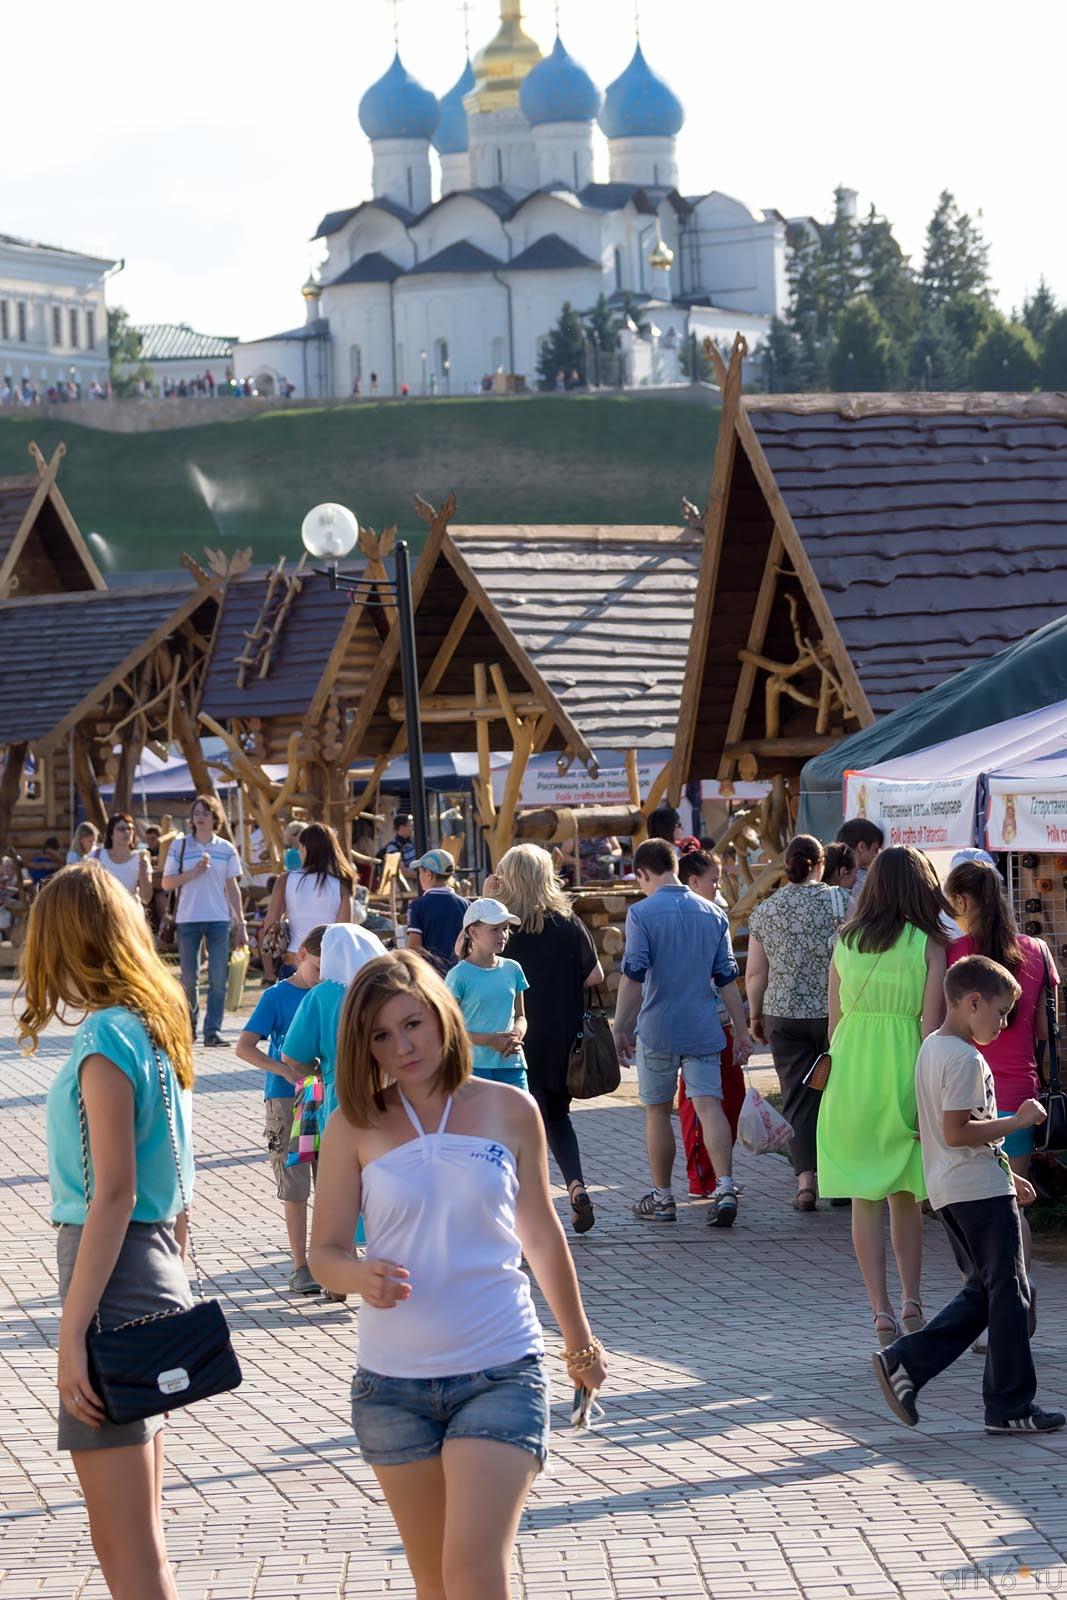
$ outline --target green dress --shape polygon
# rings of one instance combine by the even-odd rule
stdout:
[[[920,1200],[927,1197],[918,1132],[914,1069],[921,1042],[921,1016],[927,975],[925,934],[910,923],[892,948],[877,956],[838,941],[832,958],[839,977],[841,1018],[831,1040],[832,1068],[820,1109],[817,1133],[819,1191],[823,1197],[879,1200],[894,1192],[909,1192]]]

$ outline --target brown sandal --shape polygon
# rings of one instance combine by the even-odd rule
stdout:
[[[807,1187],[798,1190],[792,1201],[793,1208],[799,1212],[812,1212],[816,1210],[817,1198],[815,1190]]]

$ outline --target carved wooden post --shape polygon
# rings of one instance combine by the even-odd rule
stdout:
[[[83,727],[79,725],[73,730],[72,753],[75,784],[87,819],[103,831],[106,826],[106,812],[99,790],[97,778],[92,762],[88,744]]]

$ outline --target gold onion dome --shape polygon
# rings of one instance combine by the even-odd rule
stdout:
[[[301,292],[305,299],[309,300],[321,298],[322,290],[320,283],[315,278],[313,274],[309,274],[308,278],[303,285]]]
[[[671,271],[674,260],[674,253],[661,237],[658,237],[649,258],[649,265],[655,270]]]
[[[465,97],[464,106],[468,112],[490,112],[518,108],[520,87],[524,79],[542,59],[542,53],[536,42],[527,35],[522,26],[522,0],[500,0],[500,27],[495,37],[474,59],[475,88]]]

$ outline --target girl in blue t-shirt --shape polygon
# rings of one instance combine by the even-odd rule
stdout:
[[[446,985],[458,1001],[472,1046],[474,1075],[527,1090],[526,1063],[521,1049],[526,1030],[523,993],[529,986],[520,964],[502,957],[512,927],[520,923],[502,902],[488,897],[473,901],[466,911],[459,943],[463,958],[446,974]]]
[[[93,862],[65,867],[43,886],[29,913],[18,1034],[32,1052],[49,1022],[73,1011],[82,1014],[69,1057],[54,1078],[47,1096],[47,1152],[61,1304],[57,1373],[59,1449],[69,1450],[85,1498],[93,1542],[111,1595],[173,1595],[159,1492],[163,1468],[162,1415],[121,1425],[110,1422],[89,1377],[86,1338],[98,1313],[104,1330],[130,1320],[187,1308],[192,1300],[174,1224],[194,1188],[191,1133],[192,1037],[185,993],[155,950],[142,909],[122,885]],[[81,1108],[87,1129],[88,1185],[81,1136]]]
[[[320,1291],[307,1266],[307,1211],[314,1163],[287,1164],[294,1109],[295,1088],[304,1081],[300,1072],[282,1061],[282,1048],[287,1032],[307,994],[319,982],[320,954],[326,924],[313,928],[299,948],[296,973],[265,990],[239,1037],[235,1051],[239,1059],[264,1071],[265,1138],[279,1198],[283,1203],[292,1264],[288,1287],[292,1293],[317,1295]]]

